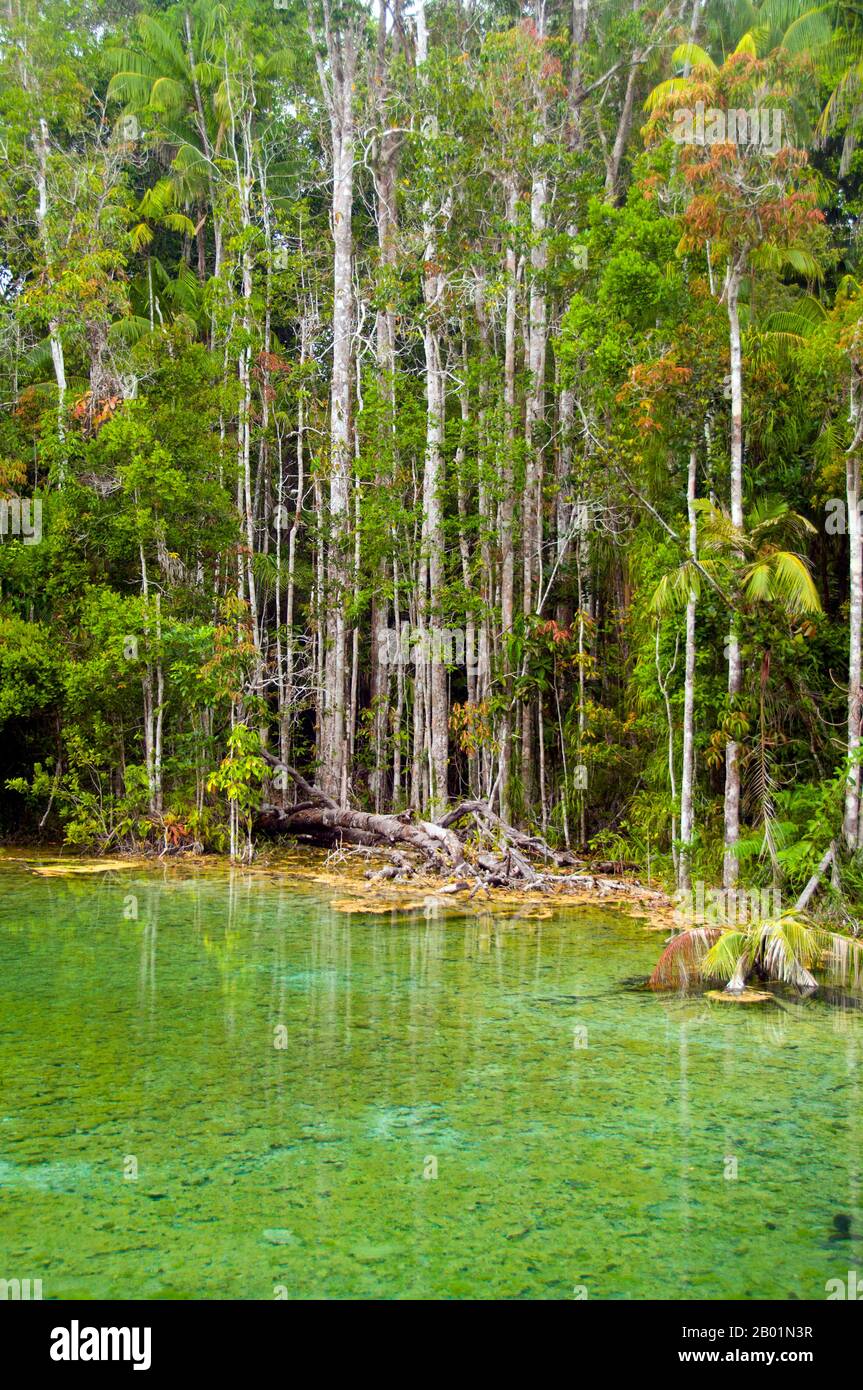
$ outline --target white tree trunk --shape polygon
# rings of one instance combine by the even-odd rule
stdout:
[[[425,626],[431,637],[427,712],[430,738],[431,813],[436,814],[446,806],[448,791],[448,695],[446,666],[443,657],[443,618],[441,606],[444,581],[444,543],[442,505],[444,473],[443,447],[446,401],[439,331],[445,282],[437,263],[438,252],[433,203],[427,198],[423,208],[424,271],[423,291],[426,314],[424,337],[427,407],[423,507],[427,553],[428,596],[420,595],[426,614]],[[428,41],[423,0],[418,0],[416,62],[422,91],[425,87],[423,69],[427,59]],[[438,131],[435,116],[426,113],[423,120],[424,135],[433,141]],[[444,213],[449,202],[447,194],[444,200]]]
[[[667,729],[667,762],[672,808],[671,825],[672,857],[676,876],[679,870],[677,839],[677,787],[675,761],[675,745],[673,716],[669,691],[669,682],[677,663],[679,644],[676,637],[674,657],[663,677],[660,659],[660,624],[657,622],[655,636],[655,664],[657,676],[657,682],[665,704]]]
[[[499,800],[501,818],[507,822],[511,821],[510,784],[512,765],[512,676],[508,644],[512,633],[514,617],[514,552],[513,533],[514,511],[513,479],[516,423],[516,349],[517,261],[514,237],[505,252],[506,284],[504,366],[504,401],[505,433],[499,514],[499,543],[501,574],[501,632],[503,644],[504,707],[500,720],[500,755]],[[514,228],[517,207],[518,189],[514,176],[509,176],[505,190],[505,221]]]
[[[46,270],[50,275],[53,260],[48,222],[48,188],[47,165],[49,145],[48,123],[41,117],[35,139],[37,158],[36,176],[37,196],[37,222]],[[58,321],[53,317],[49,322],[49,338],[53,365],[58,394],[57,413],[57,428],[58,440],[62,443],[65,436],[65,401],[67,386],[64,351]],[[64,466],[61,461],[60,483],[63,483]]]
[[[339,799],[342,791],[345,736],[345,608],[348,589],[347,554],[351,460],[350,437],[350,376],[352,316],[352,248],[351,227],[354,153],[351,94],[342,94],[343,119],[333,127],[334,157],[334,180],[332,204],[334,248],[333,359],[331,394],[330,523],[322,751],[324,759],[320,785],[325,792]]]
[[[681,846],[678,864],[678,889],[688,891],[691,885],[691,845],[693,833],[694,755],[694,699],[696,648],[696,597],[691,589],[686,610],[684,698],[681,785],[681,801],[680,832]],[[689,554],[693,562],[697,557],[697,530],[695,505],[697,478],[697,450],[693,448],[690,454],[687,485],[687,506],[689,533]]]
[[[545,241],[547,184],[544,172],[536,170],[532,179],[531,196],[531,224],[532,244],[530,256],[531,277],[529,297],[528,348],[529,382],[526,401],[525,424],[526,463],[523,514],[523,613],[526,621],[533,612],[535,599],[541,591],[542,579],[542,442],[541,434],[545,413],[545,386],[547,327],[545,275],[547,264],[547,246]],[[533,795],[534,773],[532,708],[530,700],[525,700],[522,711],[521,773],[525,799],[529,804]],[[542,137],[539,133],[534,144],[539,144]]]
[[[571,36],[572,64],[569,93],[570,109],[570,141],[573,147],[578,148],[582,142],[580,94],[582,82],[582,48],[584,44],[587,28],[589,8],[589,0],[572,0]]]
[[[309,26],[321,85],[330,118],[333,176],[331,208],[333,245],[333,357],[331,387],[329,525],[329,550],[323,624],[325,630],[324,677],[321,697],[318,754],[320,763],[319,786],[334,799],[342,798],[350,772],[346,765],[346,608],[349,592],[349,510],[352,457],[350,433],[351,359],[352,335],[352,222],[355,145],[354,90],[362,29],[358,21],[334,18],[328,0],[323,3],[325,41],[328,63],[324,62],[309,0]]]
[[[379,17],[376,82],[378,115],[381,123],[376,158],[373,168],[380,264],[385,274],[390,273],[396,262],[398,224],[397,219],[396,180],[401,136],[392,128],[392,118],[388,109],[389,77],[386,50],[387,6],[382,4]],[[388,573],[388,557],[382,551],[378,565],[378,583],[371,602],[371,689],[373,760],[369,784],[376,811],[382,811],[385,788],[385,753],[387,730],[387,700],[390,684],[390,675],[385,646],[378,634],[388,627],[389,605],[385,592]],[[378,474],[377,487],[388,486],[387,462],[393,469],[396,455],[396,335],[395,312],[390,302],[391,288],[386,284],[387,303],[380,304],[376,312],[376,354],[383,408],[381,454],[385,465]]]
[[[857,848],[860,825],[860,790],[861,772],[858,760],[861,741],[861,632],[863,628],[863,539],[860,515],[860,473],[859,436],[863,427],[860,417],[860,406],[856,384],[852,392],[852,414],[855,426],[855,440],[846,457],[846,487],[847,529],[849,549],[849,640],[847,752],[849,763],[845,794],[844,821],[844,836],[846,848],[852,853]]]
[[[743,508],[743,396],[741,340],[739,316],[739,291],[747,260],[747,248],[741,248],[734,253],[728,267],[725,290],[729,329],[731,382],[731,430],[730,495],[732,524],[742,531],[744,523]],[[727,889],[735,887],[738,877],[738,862],[735,850],[739,837],[740,785],[739,746],[735,740],[728,739],[725,752],[726,770],[724,807],[724,831],[723,886]],[[728,692],[732,708],[742,690],[742,673],[738,619],[733,617],[728,642]]]

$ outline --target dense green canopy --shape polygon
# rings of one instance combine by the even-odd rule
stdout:
[[[5,834],[46,832],[80,845],[195,844],[238,852],[259,800],[293,799],[293,781],[274,778],[272,760],[297,768],[343,806],[439,814],[454,797],[475,797],[555,844],[640,862],[668,880],[775,881],[797,893],[834,839],[850,897],[858,884],[862,551],[858,516],[863,300],[858,282],[863,48],[859,14],[843,4],[576,0],[570,5],[358,4],[124,0],[19,0],[0,17],[0,367],[4,408],[0,421],[0,826]],[[40,504],[38,536],[22,524],[24,498]]]

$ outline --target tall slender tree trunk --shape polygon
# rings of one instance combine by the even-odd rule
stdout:
[[[329,518],[330,522],[324,693],[321,786],[330,795],[341,797],[345,726],[345,667],[346,603],[348,588],[347,556],[351,454],[349,432],[352,307],[351,298],[352,245],[351,232],[353,165],[353,137],[352,118],[334,124],[333,234],[335,246],[334,267],[333,358],[331,393],[330,474]],[[343,97],[343,110],[350,111],[350,94]]]
[[[518,186],[514,175],[509,175],[505,189],[505,220],[512,233],[505,255],[506,280],[504,366],[504,433],[503,466],[500,484],[499,523],[499,540],[501,579],[501,627],[504,700],[500,723],[500,755],[499,796],[500,814],[504,820],[511,821],[512,737],[512,708],[513,676],[509,647],[514,621],[514,466],[516,423],[516,323],[518,280],[514,233],[517,207]]]
[[[582,50],[586,37],[590,0],[572,0],[571,31],[571,70],[569,90],[569,137],[572,148],[580,148],[582,142],[581,111],[580,99],[582,84]]]
[[[37,158],[36,176],[37,196],[36,216],[46,269],[50,275],[53,258],[48,221],[48,167],[49,135],[47,123],[44,118],[40,118],[35,138]],[[49,321],[49,341],[58,394],[57,407],[57,436],[61,446],[65,438],[65,403],[67,384],[64,350],[58,320],[53,317]],[[59,482],[62,486],[64,480],[65,462],[61,459]]]
[[[332,16],[329,0],[323,0],[324,32],[328,64],[324,64],[311,6],[309,10],[309,23],[321,85],[330,118],[333,174],[331,209],[333,245],[333,356],[331,386],[329,522],[325,632],[324,673],[318,746],[320,786],[328,795],[340,800],[350,772],[346,768],[346,609],[349,593],[350,482],[352,467],[350,423],[352,316],[352,222],[355,145],[354,89],[358,63],[360,35],[359,23]]]
[[[687,604],[686,614],[684,697],[681,782],[680,853],[678,863],[678,889],[688,891],[691,885],[691,851],[693,832],[694,757],[694,695],[696,652],[696,594],[691,588]],[[694,561],[697,557],[697,526],[695,505],[697,481],[697,451],[694,447],[690,453],[687,484],[688,541],[690,558]]]
[[[860,513],[860,444],[863,437],[863,416],[859,382],[856,377],[852,386],[851,411],[855,432],[851,447],[846,455],[846,498],[849,553],[849,639],[847,751],[848,761],[843,828],[846,847],[850,853],[856,850],[860,835],[860,793],[861,771],[859,763],[861,740],[861,634],[863,630],[863,538]]]
[[[201,90],[196,74],[197,60],[193,40],[191,17],[186,10],[183,15],[186,59],[191,76],[195,107],[195,120],[206,163],[210,208],[213,221],[214,245],[214,275],[219,276],[222,260],[222,232],[213,174],[212,149]],[[197,232],[198,246],[199,276],[203,281],[206,277],[206,258],[202,221]]]
[[[523,518],[523,581],[522,598],[525,629],[541,590],[543,522],[542,509],[542,435],[545,419],[545,386],[547,331],[547,311],[545,278],[547,265],[546,224],[547,181],[544,171],[540,168],[534,172],[531,190],[531,273],[528,321],[528,368],[529,376],[525,415],[525,451],[526,455]],[[534,724],[531,699],[525,699],[522,709],[521,771],[525,805],[530,806],[534,791]],[[534,145],[539,147],[544,137],[544,131],[538,131]]]
[[[693,0],[691,15],[689,23],[689,29],[688,42],[694,45],[697,41],[705,0]],[[692,64],[688,61],[684,64],[683,75],[688,77],[691,71]]]
[[[468,703],[474,707],[477,703],[476,628],[473,601],[473,580],[469,534],[469,502],[467,485],[464,475],[467,452],[467,437],[470,421],[470,402],[468,386],[468,352],[466,329],[462,323],[459,398],[461,417],[461,429],[455,460],[459,522],[459,547],[465,598],[465,620],[464,631],[467,695]],[[468,753],[468,784],[471,797],[479,797],[479,757],[476,748]]]
[[[492,644],[490,618],[495,602],[496,573],[492,545],[492,511],[489,482],[491,468],[488,429],[489,364],[493,366],[489,341],[489,328],[485,302],[486,286],[484,274],[477,272],[475,285],[474,306],[480,346],[479,401],[477,415],[477,492],[480,535],[481,571],[478,580],[481,602],[481,613],[478,645],[475,696],[477,703],[483,703],[490,693]],[[493,777],[491,749],[484,740],[480,755],[478,794],[487,798],[490,794]]]
[[[627,76],[627,80],[615,138],[606,168],[605,193],[606,201],[615,202],[618,196],[621,166],[632,123],[637,79],[642,59],[637,49],[633,54]]]
[[[160,594],[156,594],[156,630],[154,643],[151,636],[151,623],[149,581],[144,546],[142,541],[138,543],[144,616],[143,622],[146,650],[142,680],[145,764],[148,783],[148,799],[150,815],[158,816],[162,809],[162,728],[164,689],[163,667],[161,656],[161,623]]]
[[[444,578],[443,488],[444,474],[443,446],[446,400],[439,331],[445,282],[438,264],[438,247],[432,200],[426,199],[423,210],[424,268],[423,289],[425,308],[424,344],[427,405],[423,508],[427,554],[428,597],[426,629],[430,639],[428,710],[432,812],[437,812],[446,804],[448,792],[448,689],[446,664],[443,658],[443,621],[442,602]],[[422,90],[425,86],[423,69],[428,57],[428,41],[423,0],[418,0],[416,61]],[[433,141],[437,134],[436,117],[426,112],[422,126],[427,140]]]
[[[402,786],[402,741],[401,737],[402,715],[405,704],[405,665],[399,660],[396,664],[396,706],[391,728],[393,752],[393,777],[392,799],[393,807],[397,809],[400,805]],[[401,618],[398,581],[398,566],[395,529],[391,527],[392,548],[394,625],[396,632],[400,633]]]
[[[585,750],[586,728],[586,694],[585,671],[588,655],[586,628],[587,609],[590,602],[589,569],[585,562],[586,541],[584,533],[586,528],[580,523],[586,514],[582,510],[579,520],[579,526],[576,542],[576,565],[578,620],[578,765],[581,777],[586,777]],[[587,846],[586,787],[581,785],[579,799],[579,827],[580,845]]]
[[[729,330],[731,382],[731,430],[730,495],[732,524],[742,532],[744,524],[743,505],[743,399],[742,356],[739,314],[739,291],[747,263],[748,247],[734,249],[727,271],[725,293]],[[739,744],[732,738],[726,742],[725,756],[726,770],[724,808],[724,832],[723,885],[726,889],[734,888],[738,878],[738,862],[735,850],[739,839],[740,795]],[[737,618],[733,616],[728,641],[728,690],[730,707],[734,707],[742,690],[742,675],[739,624]]]
[[[245,546],[239,557],[238,595],[247,594],[255,658],[252,687],[256,694],[261,694],[262,670],[261,625],[254,568],[256,543],[251,464],[252,386],[251,372],[253,323],[252,318],[253,271],[251,253],[248,246],[252,225],[251,198],[254,177],[251,125],[254,94],[239,86],[243,108],[236,110],[234,93],[237,87],[229,70],[226,55],[224,72],[229,114],[230,140],[241,229],[244,246],[241,255],[242,316],[241,323],[242,333],[238,362],[240,393],[237,435],[239,490],[238,506],[245,534]]]
[[[386,104],[388,92],[387,38],[386,33],[387,6],[382,3],[379,17],[376,77],[379,119],[382,127],[378,138],[374,174],[379,258],[386,300],[376,310],[376,357],[383,405],[380,456],[376,482],[378,487],[386,487],[394,470],[396,454],[396,330],[390,276],[394,273],[397,251],[397,221],[396,180],[401,136],[392,127]],[[388,556],[382,548],[377,567],[377,583],[371,602],[372,663],[370,688],[372,715],[373,763],[370,775],[370,789],[376,811],[381,811],[385,788],[385,750],[387,731],[387,698],[390,681],[386,642],[382,635],[388,626],[389,604],[386,594],[388,575]]]
[[[35,179],[37,197],[36,212],[38,235],[42,250],[46,275],[51,276],[54,258],[49,225],[48,160],[50,144],[49,128],[45,116],[40,116],[32,136],[36,158]],[[67,387],[65,357],[58,319],[52,315],[49,319],[49,339],[53,366],[58,393],[57,412],[57,438],[60,445],[59,484],[62,488],[65,479],[65,458],[62,446],[65,441],[65,402]],[[26,44],[19,47],[19,66],[21,87],[33,96],[36,84],[30,65]],[[8,18],[12,21],[13,11],[11,3],[8,8]]]
[[[669,687],[670,679],[675,669],[679,651],[679,638],[675,638],[674,658],[663,676],[660,658],[660,638],[661,624],[657,621],[655,637],[655,662],[658,685],[666,708],[667,736],[667,761],[672,809],[671,826],[672,858],[676,877],[679,872],[679,860],[677,844],[677,791],[674,726]]]

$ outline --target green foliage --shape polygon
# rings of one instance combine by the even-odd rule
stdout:
[[[347,489],[338,494],[331,367],[340,308],[335,295],[331,84],[339,65],[301,4],[275,11],[261,0],[81,7],[25,0],[4,18],[0,62],[2,296],[0,302],[0,501],[31,495],[43,505],[40,543],[0,543],[0,719],[6,738],[2,830],[65,835],[74,845],[237,848],[240,828],[249,846],[270,747],[315,777],[327,772],[319,742],[336,641],[344,639],[344,713],[352,805],[428,809],[431,668],[376,663],[379,626],[474,631],[479,659],[445,659],[450,795],[491,796],[527,827],[672,882],[679,851],[686,606],[695,601],[693,869],[712,879],[720,872],[726,744],[739,744],[744,819],[737,857],[755,877],[801,887],[838,831],[847,776],[848,539],[822,524],[844,500],[863,317],[855,226],[863,200],[856,126],[861,27],[853,13],[803,4],[707,5],[694,46],[660,6],[599,6],[579,55],[571,52],[568,9],[548,13],[546,35],[505,9],[429,8],[430,51],[419,72],[402,21],[374,35],[365,9],[335,10],[338,41],[351,30],[361,51],[355,79]],[[794,141],[781,151],[680,144],[669,136],[684,94],[721,108],[782,104]],[[730,523],[729,258],[740,270],[745,524]],[[730,700],[726,650],[731,625],[740,637],[743,688]],[[431,426],[439,427],[438,534],[430,535]],[[430,416],[426,375],[437,351],[446,393],[440,420]],[[695,556],[690,554],[687,477],[696,455]],[[855,858],[840,866],[850,902],[863,900]],[[533,378],[539,324],[547,328],[542,392]],[[803,158],[808,129],[826,137]]]
[[[217,769],[210,774],[207,783],[207,790],[222,792],[236,810],[246,832],[247,844],[251,850],[251,840],[253,815],[260,804],[261,787],[267,770],[266,762],[260,755],[260,740],[256,732],[241,722],[231,729],[227,739],[227,753]]]

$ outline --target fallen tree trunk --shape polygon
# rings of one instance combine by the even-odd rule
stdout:
[[[266,805],[259,812],[256,822],[256,829],[264,832],[297,835],[330,844],[341,838],[351,843],[386,846],[405,845],[417,851],[430,861],[445,861],[447,867],[456,869],[466,868],[463,847],[457,835],[441,826],[428,822],[413,823],[409,813],[399,816],[349,810],[327,805],[302,807],[295,809]]]
[[[401,872],[409,873],[414,870],[400,851],[409,849],[421,856],[424,869],[469,877],[477,885],[511,885],[544,887],[541,865],[574,866],[584,864],[568,851],[553,850],[543,838],[508,825],[483,801],[464,801],[443,815],[437,822],[417,820],[412,810],[390,815],[343,808],[291,767],[280,765],[272,754],[263,753],[268,763],[290,776],[303,798],[291,807],[265,804],[256,817],[255,828],[258,833],[290,835],[329,849],[344,843],[389,851]],[[456,831],[457,823],[469,820],[473,823],[471,861],[467,861],[465,847],[470,825]],[[604,863],[601,870],[613,867]]]

